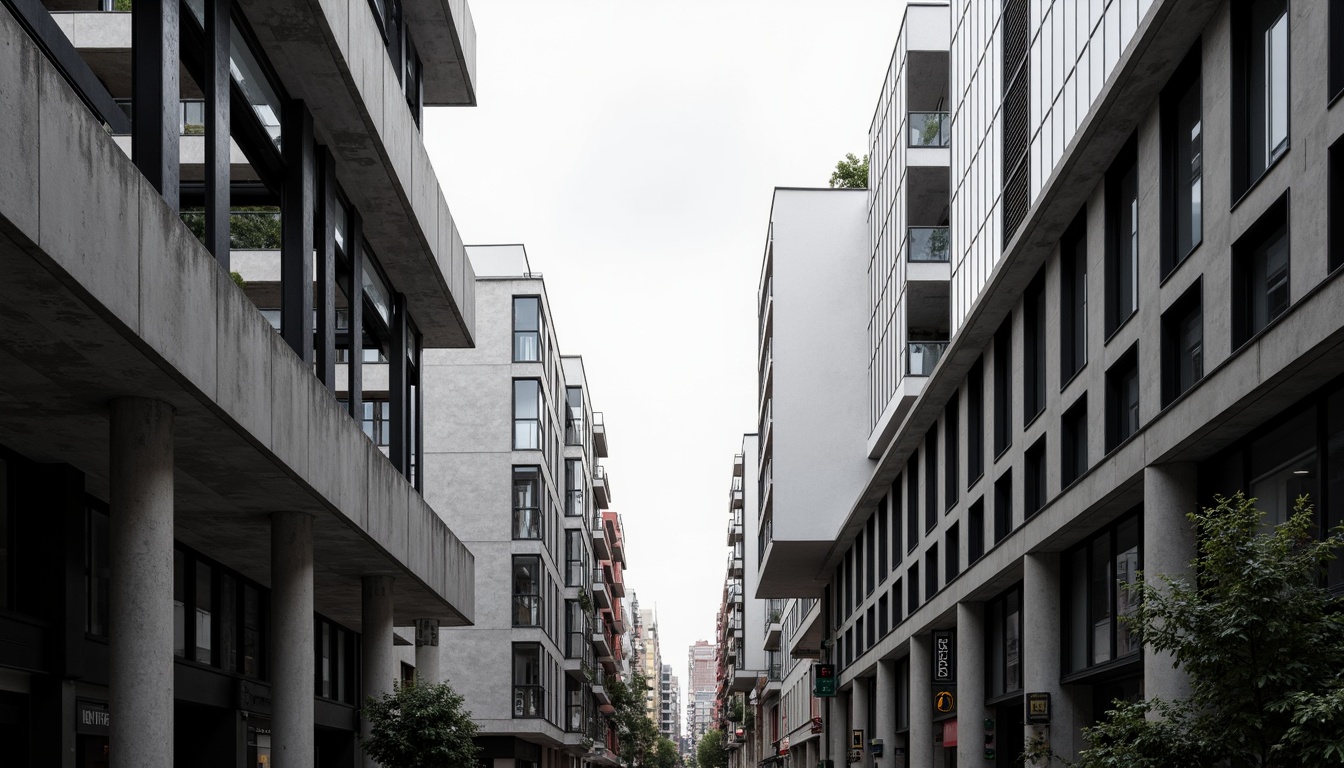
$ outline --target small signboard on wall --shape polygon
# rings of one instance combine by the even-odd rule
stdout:
[[[956,676],[956,661],[955,632],[951,630],[934,630],[932,634],[933,638],[933,660],[932,681],[934,685],[954,684]]]
[[[1048,725],[1051,719],[1050,704],[1050,693],[1046,692],[1026,693],[1026,720],[1027,724]]]

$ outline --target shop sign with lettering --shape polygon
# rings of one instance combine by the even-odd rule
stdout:
[[[934,630],[933,635],[933,660],[932,681],[935,685],[955,683],[956,674],[956,663],[955,632],[951,630]]]
[[[1027,714],[1027,724],[1049,725],[1051,719],[1050,692],[1033,692],[1026,694]]]
[[[110,726],[110,714],[107,708],[106,704],[81,700],[77,700],[77,711],[76,734],[108,735]]]

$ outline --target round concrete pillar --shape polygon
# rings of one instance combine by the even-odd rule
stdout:
[[[1079,735],[1075,724],[1075,709],[1070,689],[1060,684],[1062,626],[1061,621],[1060,554],[1052,552],[1029,553],[1024,557],[1022,662],[1024,692],[1046,693],[1050,695],[1051,722],[1047,725],[1024,724],[1024,743],[1029,744],[1037,734],[1046,739],[1055,753],[1067,759],[1074,759]],[[1046,767],[1044,761],[1033,765]]]
[[[149,399],[125,398],[111,402],[109,488],[110,495],[109,578],[109,685],[111,765],[117,768],[173,764],[174,708],[174,600],[173,595],[174,491],[173,408],[167,403]]]
[[[956,663],[958,740],[957,749],[957,765],[977,766],[984,763],[985,678],[984,663],[984,607],[982,603],[961,602],[957,607]]]
[[[874,718],[877,730],[867,738],[881,740],[883,748],[883,756],[873,761],[876,766],[895,766],[896,733],[895,728],[897,713],[897,693],[896,662],[888,660],[879,660],[877,667],[877,671],[874,683],[876,687]]]
[[[271,546],[272,722],[272,752],[277,768],[312,768],[314,757],[314,687],[316,678],[314,665],[313,520],[308,514],[296,512],[276,512],[271,517]]]
[[[416,623],[415,650],[416,682],[424,682],[428,684],[436,684],[442,682],[440,667],[439,634],[439,621],[435,619],[418,619]]]
[[[1142,549],[1143,574],[1146,582],[1162,590],[1161,575],[1192,579],[1190,564],[1197,554],[1194,530],[1186,515],[1195,511],[1198,505],[1196,464],[1149,465],[1144,471],[1144,495]],[[1169,653],[1158,653],[1144,645],[1144,695],[1169,700],[1187,697],[1191,691],[1188,677],[1183,670],[1173,668],[1174,656]]]
[[[916,768],[934,765],[934,736],[932,690],[932,636],[926,633],[910,637],[910,660],[909,743],[907,747],[907,765]]]
[[[380,697],[384,694],[392,692],[394,683],[397,678],[394,652],[393,623],[393,576],[364,576],[362,582],[362,622],[361,639],[362,661],[362,689],[365,696]],[[378,764],[366,755],[362,757],[364,768],[378,768]],[[369,724],[367,719],[361,719],[361,735],[366,738],[369,734]]]

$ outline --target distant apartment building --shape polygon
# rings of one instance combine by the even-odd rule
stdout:
[[[1118,699],[1179,694],[1189,682],[1121,621],[1135,610],[1120,587],[1138,573],[1183,575],[1196,550],[1185,514],[1239,489],[1256,498],[1271,523],[1283,520],[1300,493],[1314,499],[1322,531],[1344,519],[1335,470],[1344,460],[1343,282],[1344,245],[1344,13],[1338,4],[1253,0],[1190,3],[1166,0],[911,4],[908,7],[870,129],[870,180],[867,192],[776,190],[759,290],[762,495],[758,516],[766,537],[757,596],[818,600],[782,631],[795,658],[819,657],[838,666],[839,695],[820,704],[820,743],[802,758],[870,766],[1015,765],[1029,739],[1045,737],[1056,754],[1072,759],[1084,745],[1080,732]],[[780,699],[794,739],[810,706],[785,677]],[[1023,716],[1027,693],[1050,694],[1050,726],[1033,725]],[[884,751],[849,749],[855,731]],[[1325,581],[1344,589],[1344,566],[1331,566]]]
[[[661,668],[659,687],[659,710],[658,729],[660,734],[679,746],[681,742],[680,685],[671,665],[663,664]]]
[[[709,641],[700,640],[688,648],[688,656],[686,704],[686,726],[688,749],[693,752],[701,737],[716,726],[714,714],[717,688],[716,676],[717,668],[717,644]]]
[[[474,558],[424,494],[418,381],[429,349],[470,347],[476,339],[472,271],[420,133],[424,107],[475,104],[475,33],[467,3],[135,2],[5,2],[0,3],[0,74],[3,174],[0,184],[0,298],[5,332],[0,337],[0,714],[5,766],[321,765],[348,768],[360,764],[358,708],[365,697],[390,691],[398,678],[393,625],[468,626],[476,617]]]
[[[468,251],[476,270],[477,342],[476,349],[427,353],[423,380],[426,421],[424,464],[427,497],[440,501],[444,517],[459,527],[479,566],[502,576],[478,583],[475,626],[443,631],[439,647],[444,668],[478,725],[482,759],[497,768],[536,768],[540,766],[615,765],[605,680],[620,647],[619,633],[623,554],[617,519],[609,511],[610,490],[599,460],[607,454],[605,429],[595,416],[581,358],[562,355],[544,282],[532,269],[523,246],[471,246]]]

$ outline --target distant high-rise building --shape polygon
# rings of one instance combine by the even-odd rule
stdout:
[[[660,734],[680,745],[681,727],[680,704],[680,688],[678,678],[674,675],[672,664],[662,664],[659,682],[659,715],[658,722]]]
[[[718,647],[714,642],[700,640],[688,648],[688,686],[686,700],[686,724],[690,750],[694,750],[701,737],[713,727],[713,712],[716,690],[716,663]]]

